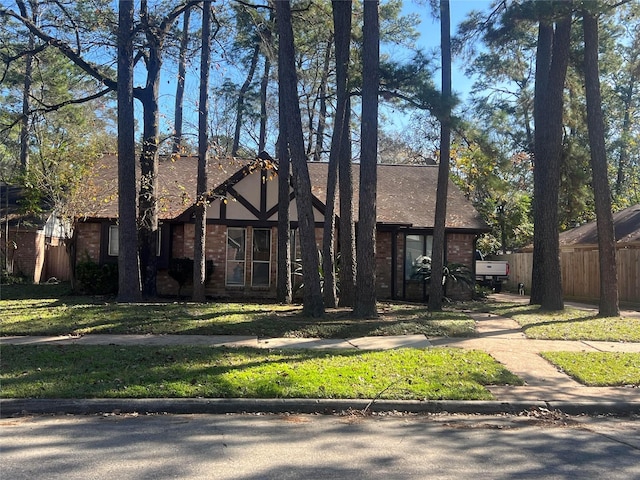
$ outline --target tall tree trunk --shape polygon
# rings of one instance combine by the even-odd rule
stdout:
[[[189,39],[189,27],[191,10],[187,9],[184,14],[182,36],[179,55],[178,74],[178,79],[177,83],[176,94],[174,126],[175,130],[172,150],[173,154],[179,154],[181,149],[182,142],[183,120],[183,111],[184,95],[186,72],[186,61]]]
[[[282,95],[280,95],[279,104],[279,113],[280,135],[277,145],[278,153],[278,264],[276,296],[279,303],[286,304],[292,303],[291,253],[289,207],[290,203],[290,160],[288,146],[286,139],[286,118]]]
[[[353,269],[355,262],[355,243],[352,204],[353,199],[350,139],[350,109],[348,83],[348,72],[350,53],[352,2],[348,0],[332,0],[336,65],[336,109],[331,144],[329,162],[337,165],[341,207],[340,218],[340,268],[338,272],[340,288],[338,297],[340,305],[354,306],[355,274]],[[325,216],[325,234],[324,243],[325,275],[328,267],[335,274],[334,270],[335,260],[330,267],[326,261],[328,242],[335,243],[334,232],[328,239],[327,225]],[[332,213],[330,218],[334,220],[333,209],[334,202],[328,200],[327,205],[332,204]],[[348,209],[342,210],[343,202],[348,202]],[[325,302],[327,302],[326,291],[327,287],[325,279]],[[335,232],[335,220],[330,228]],[[326,194],[329,200],[329,187]]]
[[[445,247],[446,210],[450,164],[451,112],[451,67],[450,12],[449,0],[440,0],[442,67],[442,106],[443,110],[441,120],[440,161],[439,165],[434,223],[434,233],[431,260],[431,278],[429,288],[429,311],[441,311],[443,298],[443,275]]]
[[[20,167],[23,173],[27,173],[29,165],[29,153],[30,143],[29,139],[30,131],[30,101],[32,81],[33,63],[33,51],[35,47],[35,37],[34,33],[29,31],[28,49],[29,53],[25,57],[25,66],[23,90],[22,113],[20,137]],[[30,1],[31,9],[31,19],[34,24],[38,23],[39,5],[37,1]],[[18,4],[22,16],[26,18],[30,17],[23,2]]]
[[[351,152],[350,117],[351,109],[349,95],[347,91],[345,103],[345,114],[342,132],[341,146],[338,160],[339,202],[340,211],[339,224],[340,265],[339,276],[340,288],[339,305],[353,307],[355,302],[357,268],[356,261],[356,241],[353,205],[353,176]],[[344,0],[337,0],[339,2],[348,3]],[[352,2],[348,2],[350,7]]]
[[[364,22],[363,29],[363,75],[362,98],[362,131],[359,197],[359,214],[357,244],[357,277],[356,300],[354,308],[354,315],[359,318],[373,318],[377,316],[376,297],[376,252],[377,184],[378,108],[379,68],[379,31],[378,0],[364,0],[363,11]]]
[[[304,288],[303,297],[303,313],[308,316],[316,318],[324,315],[324,308],[320,284],[317,248],[315,241],[315,225],[313,212],[311,186],[305,152],[300,111],[297,90],[297,77],[294,60],[295,54],[290,5],[289,1],[276,1],[276,14],[280,39],[279,50],[279,61],[280,69],[279,88],[282,99],[280,104],[285,107],[286,125],[286,136],[291,154],[296,202],[298,214],[299,232],[303,269]]]
[[[119,217],[118,294],[118,302],[133,302],[139,300],[141,291],[138,257],[136,215],[135,136],[133,96],[133,28],[134,4],[129,0],[119,0],[118,46],[117,98],[118,110],[118,201]]]
[[[317,130],[316,135],[316,141],[313,158],[313,161],[317,162],[321,160],[324,147],[324,134],[326,126],[327,106],[327,86],[329,74],[331,54],[333,40],[331,37],[327,43],[321,81],[318,95],[320,104]]]
[[[239,91],[236,112],[236,118],[234,136],[231,154],[232,156],[236,156],[238,152],[240,143],[240,136],[244,112],[244,101],[256,71],[260,52],[260,41],[257,41],[252,56],[249,71],[245,80]]]
[[[584,71],[587,108],[587,116],[592,172],[592,179],[596,211],[599,252],[600,288],[599,315],[604,316],[619,316],[619,308],[616,258],[616,244],[612,211],[611,206],[611,194],[608,181],[604,123],[601,104],[602,102],[600,90],[598,52],[599,43],[598,34],[598,20],[589,10],[589,3],[592,7],[595,2],[586,2],[583,6],[583,20],[585,52]]]
[[[148,43],[147,76],[145,87],[140,91],[139,98],[143,106],[143,131],[142,150],[140,158],[141,176],[138,203],[139,241],[139,250],[142,281],[142,295],[147,298],[157,297],[157,258],[158,224],[157,184],[158,162],[159,122],[159,89],[161,66],[161,55],[162,43],[149,21],[147,1],[143,0],[141,4],[141,23]]]
[[[555,33],[552,23],[545,19],[540,20],[536,64],[536,79],[534,109],[535,136],[534,199],[534,243],[531,304],[539,304],[543,310],[560,310],[564,309],[559,252],[558,202],[563,130],[563,103],[564,86],[569,57],[571,21],[571,13],[568,13],[556,23]],[[563,5],[569,7],[571,2],[567,2]]]
[[[635,77],[631,77],[628,87],[624,90],[623,103],[623,107],[624,111],[622,129],[620,137],[620,147],[619,151],[615,190],[617,196],[623,195],[624,190],[625,178],[629,162],[629,148],[630,134],[632,125],[631,118],[631,111],[633,108],[633,102],[635,91]]]
[[[209,147],[208,138],[208,120],[209,106],[208,95],[210,66],[211,18],[211,4],[210,0],[205,0],[203,4],[201,61],[200,72],[200,87],[198,133],[198,165],[197,188],[197,201],[195,209],[195,223],[193,285],[193,302],[205,302],[206,264],[206,238],[207,184],[208,151]]]
[[[291,169],[288,143],[286,130],[287,126],[285,99],[282,91],[279,91],[278,99],[279,105],[279,137],[276,145],[278,161],[278,264],[276,294],[278,303],[291,304],[293,299],[292,286],[290,220],[289,212],[290,202]],[[266,133],[266,99],[268,79],[267,64],[269,57],[265,56],[265,70],[262,81],[261,90],[261,109],[264,116],[261,120],[261,139],[262,137],[262,125],[264,124]],[[284,58],[279,55],[277,65],[279,78],[284,78],[286,69]],[[274,20],[273,9],[271,15],[271,25]]]
[[[260,96],[261,111],[260,116],[259,143],[258,148],[258,152],[264,151],[266,146],[266,132],[268,116],[267,107],[267,91],[271,66],[271,62],[269,56],[265,55],[264,69],[261,81]]]

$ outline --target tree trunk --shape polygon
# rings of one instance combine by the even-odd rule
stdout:
[[[266,142],[266,132],[268,116],[267,107],[267,91],[271,65],[270,57],[266,56],[265,57],[264,69],[261,81],[260,96],[261,111],[260,116],[260,122],[259,139],[258,152],[261,152],[265,150]]]
[[[236,156],[238,152],[240,144],[240,135],[244,112],[244,101],[254,76],[258,64],[260,49],[260,42],[258,41],[254,48],[250,65],[249,71],[245,80],[239,91],[236,112],[236,118],[234,136],[231,154],[232,156]]]
[[[286,132],[287,124],[285,100],[283,92],[279,91],[279,137],[276,145],[278,160],[278,264],[276,293],[278,302],[282,304],[291,304],[293,299],[292,285],[290,221],[289,213],[290,199],[291,171],[289,151]],[[268,78],[267,65],[269,58],[265,58],[265,71],[262,82],[261,91],[261,109],[264,116],[261,120],[261,138],[262,136],[262,124],[266,124],[266,98]],[[283,78],[285,74],[284,58],[278,55],[278,77]],[[273,24],[273,10],[270,15]]]
[[[286,140],[286,124],[285,109],[282,96],[280,94],[279,107],[280,137],[277,143],[278,153],[278,258],[277,289],[276,293],[278,302],[284,304],[288,304],[292,303],[291,253],[290,232],[289,207],[290,203],[290,161],[287,141]]]
[[[195,223],[193,285],[193,302],[205,302],[206,264],[206,231],[207,189],[208,141],[208,120],[209,106],[208,95],[210,63],[211,19],[211,4],[210,0],[205,0],[203,4],[201,61],[200,72],[200,85],[198,135],[198,165],[197,188],[197,201],[195,209]]]
[[[585,52],[584,71],[587,108],[587,118],[592,171],[592,179],[596,211],[599,252],[600,288],[599,315],[604,316],[619,316],[619,309],[616,258],[616,244],[613,217],[611,207],[611,194],[608,181],[604,123],[600,87],[598,53],[599,42],[598,37],[598,20],[589,10],[587,5],[583,5],[583,17]]]
[[[338,274],[340,287],[339,300],[339,305],[353,307],[355,298],[355,227],[353,219],[353,187],[350,136],[350,119],[349,82],[348,72],[350,55],[350,44],[352,24],[352,0],[332,0],[336,65],[336,108],[330,155],[335,155],[338,166],[338,179],[340,194],[340,217],[339,221],[340,267]]]
[[[295,56],[290,6],[289,2],[279,0],[276,4],[276,13],[280,40],[279,53],[279,88],[282,99],[280,104],[285,107],[284,113],[286,117],[286,136],[291,154],[296,202],[298,212],[299,232],[303,269],[304,288],[303,297],[303,314],[315,318],[324,316],[324,308],[320,284],[317,248],[315,241],[315,225],[313,212],[311,186],[304,146],[304,142],[297,89],[297,77],[294,60]]]
[[[363,75],[362,98],[362,138],[360,172],[359,201],[359,214],[357,244],[357,283],[354,315],[359,318],[373,318],[377,316],[376,297],[376,225],[377,205],[376,201],[377,189],[378,102],[379,76],[379,31],[378,0],[365,0],[363,7]]]
[[[28,170],[29,164],[30,133],[29,129],[30,123],[30,102],[32,81],[33,63],[33,54],[31,53],[35,47],[35,34],[29,31],[28,49],[29,53],[25,57],[25,66],[23,90],[22,113],[20,137],[20,165],[22,172],[26,174]],[[38,21],[39,7],[39,2],[30,2],[31,8],[31,21],[36,25]],[[29,17],[25,4],[20,3],[18,4],[22,16],[26,18]]]
[[[330,38],[327,43],[326,48],[323,68],[320,86],[318,95],[320,104],[318,122],[318,126],[316,134],[316,143],[313,157],[313,161],[321,161],[324,148],[324,134],[326,126],[327,106],[327,85],[329,74],[332,45],[332,38]]]
[[[555,33],[551,23],[544,19],[540,21],[538,48],[536,59],[536,79],[534,109],[535,135],[534,202],[534,245],[531,304],[540,304],[543,310],[560,310],[564,309],[559,252],[558,202],[563,130],[563,102],[564,86],[569,56],[571,17],[570,12],[557,22]]]
[[[442,68],[442,102],[443,110],[441,120],[440,161],[439,165],[434,223],[434,233],[431,260],[431,276],[429,288],[429,311],[441,311],[443,298],[443,270],[445,263],[445,246],[446,212],[450,163],[451,115],[451,52],[450,29],[450,9],[449,0],[440,0]]]
[[[175,130],[172,150],[173,154],[179,154],[181,149],[183,124],[183,105],[186,71],[186,61],[189,39],[189,27],[191,10],[187,9],[184,14],[182,36],[179,55],[179,65],[177,86],[176,90],[176,94],[174,126]]]
[[[118,294],[118,302],[133,302],[139,300],[141,289],[138,259],[136,214],[135,139],[134,111],[133,102],[133,23],[134,7],[133,2],[126,0],[119,0],[118,50],[118,79],[117,83],[118,123],[118,201],[119,217]]]

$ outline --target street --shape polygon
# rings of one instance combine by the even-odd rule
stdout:
[[[570,417],[559,413],[538,411],[520,415],[482,416],[478,415],[388,415],[371,416],[353,415],[331,416],[309,415],[164,415],[109,414],[80,416],[38,416],[0,419],[2,478],[11,479],[183,479],[522,479],[530,478],[559,479],[623,479],[640,478],[640,418],[590,417]]]

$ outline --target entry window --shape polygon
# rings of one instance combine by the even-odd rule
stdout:
[[[228,228],[227,233],[226,264],[226,285],[233,286],[244,286],[245,282],[245,264],[246,230],[243,228]]]
[[[405,279],[407,280],[412,279],[413,275],[418,271],[420,267],[425,265],[425,263],[430,263],[432,251],[433,237],[429,235],[406,235],[405,240]]]
[[[264,286],[268,287],[270,284],[271,258],[271,229],[253,229],[252,254],[252,286]]]

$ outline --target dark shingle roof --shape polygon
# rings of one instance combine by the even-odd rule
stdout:
[[[615,234],[616,240],[618,244],[636,242],[640,242],[640,204],[636,204],[618,212],[613,215]],[[560,234],[560,245],[564,246],[579,245],[594,245],[598,243],[597,225],[596,220],[567,231]]]
[[[397,165],[379,164],[377,168],[377,221],[381,223],[409,225],[422,228],[431,228],[434,224],[438,170],[438,166]],[[449,180],[446,228],[485,231],[489,230],[486,223],[454,183]],[[327,163],[309,163],[309,169],[313,187],[313,192],[324,204],[326,197]],[[354,196],[354,216],[358,213],[359,164],[353,164]]]
[[[391,165],[381,164],[378,169],[377,214],[379,223],[406,225],[418,228],[433,228],[434,220],[438,166]],[[159,215],[162,220],[174,219],[191,206],[196,194],[197,158],[184,156],[173,159],[164,159],[159,162]],[[117,216],[117,166],[117,156],[104,156],[96,168],[96,185],[102,185],[102,194],[94,196],[97,200],[89,202],[87,216],[113,218]],[[489,231],[487,224],[455,185],[450,180],[448,191],[447,218],[447,228],[478,231]],[[220,185],[240,169],[249,164],[252,160],[225,159],[210,162],[208,182],[210,191]],[[324,204],[326,197],[327,163],[308,163],[313,193]],[[357,216],[358,204],[359,164],[353,164],[355,216]]]

